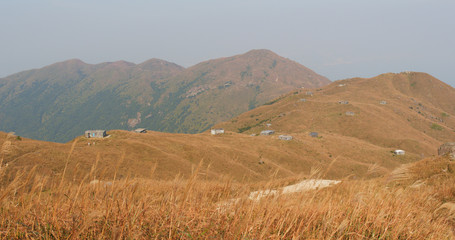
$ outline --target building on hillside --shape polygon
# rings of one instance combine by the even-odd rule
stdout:
[[[348,111],[345,113],[347,116],[353,116],[356,114],[354,112]]]
[[[147,133],[147,129],[143,128],[137,128],[139,129],[135,129],[134,132],[137,133]]]
[[[313,96],[313,93],[311,91],[307,91],[306,94],[308,96]]]
[[[220,129],[211,129],[211,134],[213,135],[224,134],[225,133],[224,129],[218,128]]]
[[[303,99],[299,99],[299,102],[306,102],[306,99],[302,98]]]
[[[438,151],[438,155],[442,156],[447,154],[453,160],[455,160],[455,142],[447,142],[449,143],[445,143],[439,147]]]
[[[86,131],[85,132],[85,137],[88,138],[103,138],[107,136],[106,130],[88,130]]]
[[[340,104],[349,104],[349,102],[344,100],[342,100],[337,102]]]
[[[310,132],[310,134],[308,134],[312,137],[318,137],[318,133],[316,132]]]
[[[270,123],[266,123],[266,126],[269,127],[273,124]]]
[[[342,87],[346,86],[346,84],[338,84],[338,87]]]
[[[381,106],[382,105],[386,105],[388,103],[385,101],[380,101]]]
[[[275,133],[275,131],[273,130],[263,130],[265,131],[261,131],[260,135],[271,135]]]
[[[293,137],[289,135],[279,135],[279,137],[277,137],[281,140],[285,140],[288,141],[293,139]]]
[[[405,155],[405,151],[404,150],[396,149],[398,150],[394,150],[393,153],[396,155]]]

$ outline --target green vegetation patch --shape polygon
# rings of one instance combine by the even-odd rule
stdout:
[[[238,133],[240,133],[250,130],[250,129],[258,126],[265,122],[270,121],[270,119],[264,119],[253,125],[247,126],[240,128],[238,128]]]
[[[443,127],[435,123],[434,122],[431,126],[431,129],[438,130],[440,131],[443,130]]]

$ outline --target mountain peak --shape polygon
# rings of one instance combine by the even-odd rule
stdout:
[[[74,58],[76,59],[71,59],[55,63],[56,64],[49,65],[52,66],[79,66],[88,65],[88,64],[79,59]]]
[[[272,51],[267,49],[254,49],[240,55],[238,55],[239,57],[254,58],[284,58]]]
[[[183,70],[184,68],[181,66],[177,64],[160,59],[154,58],[153,58],[138,64],[138,68],[139,67],[143,69],[153,69],[165,67],[178,68],[179,70]]]

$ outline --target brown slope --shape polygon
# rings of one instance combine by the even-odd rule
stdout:
[[[450,111],[451,107],[450,102],[455,96],[455,90],[431,76],[423,73],[402,73],[400,74],[385,74],[369,79],[358,78],[338,81],[317,91],[313,91],[314,96],[307,96],[305,91],[301,91],[285,96],[272,105],[266,105],[244,114],[229,122],[218,125],[232,131],[246,130],[246,134],[257,133],[266,128],[264,123],[272,123],[272,128],[280,132],[294,134],[315,131],[325,134],[332,134],[351,137],[385,148],[401,148],[410,152],[427,156],[435,154],[438,146],[443,142],[455,140],[455,119]],[[347,116],[345,112],[354,112],[355,116]],[[338,104],[342,100],[349,101],[349,104]],[[379,101],[387,101],[387,105],[382,105]],[[299,101],[306,98],[307,102]],[[435,96],[436,100],[431,97]]]
[[[237,181],[255,181],[286,177],[301,178],[320,168],[320,176],[327,178],[338,178],[350,175],[370,177],[384,174],[403,163],[414,161],[420,157],[412,154],[401,158],[393,157],[388,148],[382,148],[354,138],[344,137],[334,134],[327,134],[321,139],[309,137],[305,134],[294,134],[293,141],[283,141],[274,136],[266,136],[254,137],[242,134],[229,133],[219,136],[212,136],[206,133],[194,135],[151,132],[142,135],[124,131],[110,131],[111,137],[99,140],[80,138],[68,159],[72,143],[62,144],[25,139],[19,140],[12,136],[8,137],[4,134],[0,134],[0,142],[2,149],[3,166],[7,165],[8,172],[11,173],[37,166],[37,171],[42,175],[60,178],[67,160],[68,164],[66,179],[82,179],[96,167],[97,178],[112,179],[117,172],[117,178],[134,177],[164,179],[172,179],[179,175],[185,178],[191,175],[201,160],[204,164],[199,177],[210,179],[232,178]],[[373,175],[366,171],[375,163],[380,163]],[[266,164],[258,164],[259,160],[263,160]],[[341,141],[345,142],[343,146],[337,145]]]

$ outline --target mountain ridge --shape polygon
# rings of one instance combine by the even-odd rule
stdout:
[[[353,137],[363,140],[382,147],[393,147],[424,155],[434,154],[440,143],[455,140],[455,107],[453,103],[455,99],[455,89],[426,73],[405,72],[397,74],[392,73],[384,74],[371,78],[357,78],[341,80],[317,90],[308,95],[306,91],[299,91],[285,95],[271,102],[271,104],[262,106],[247,113],[242,114],[228,122],[221,123],[215,126],[231,131],[240,132],[250,134],[257,133],[267,128],[266,123],[270,124],[274,130],[284,133],[309,132],[313,131],[325,134],[336,134]],[[438,101],[431,100],[437,95],[442,100]],[[407,87],[416,89],[408,91]]]
[[[275,97],[299,87],[322,86],[330,81],[303,66],[279,56],[271,51],[255,50],[247,53],[225,58],[209,60],[186,69],[176,64],[159,59],[150,59],[140,64],[119,61],[94,64],[89,64],[77,59],[60,62],[38,69],[22,72],[0,79],[0,130],[16,132],[21,135],[37,139],[64,142],[71,139],[87,129],[131,129],[137,127],[144,127],[159,131],[195,133],[203,131],[218,122],[227,120],[240,113],[259,106]]]

